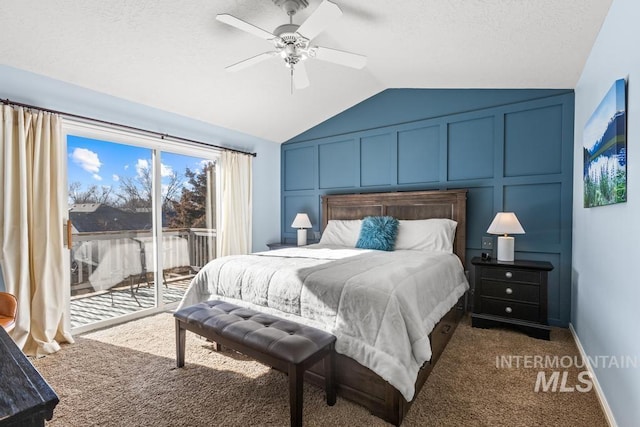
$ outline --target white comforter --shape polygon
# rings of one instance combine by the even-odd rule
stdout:
[[[399,390],[409,402],[414,396],[414,386],[419,368],[432,357],[428,335],[440,319],[469,288],[460,260],[455,255],[438,252],[402,251],[387,252],[341,248],[313,245],[305,248],[291,248],[240,256],[232,256],[215,259],[205,266],[194,278],[181,303],[180,308],[211,299],[221,299],[284,317],[328,331],[337,337],[336,351],[352,358],[375,372]]]

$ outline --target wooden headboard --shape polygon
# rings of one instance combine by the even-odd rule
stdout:
[[[454,251],[464,265],[465,261],[466,239],[466,188],[457,190],[401,192],[328,195],[322,196],[322,231],[331,219],[361,219],[367,216],[392,216],[398,219],[409,220],[437,218],[448,218],[458,222],[454,244]]]

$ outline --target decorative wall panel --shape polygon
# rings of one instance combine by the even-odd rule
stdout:
[[[356,156],[356,147],[355,140],[350,140],[327,143],[322,143],[318,145],[319,161],[319,185],[321,189],[326,189],[352,187],[356,186],[359,166],[359,162]]]
[[[440,169],[440,126],[426,127],[402,131],[398,131],[398,184],[410,184],[434,182],[439,181]]]
[[[318,225],[320,221],[319,207],[315,196],[284,196],[283,225],[283,231],[291,233],[297,233],[296,229],[290,228],[297,213],[307,213],[314,229],[318,229]]]
[[[467,198],[467,247],[477,247],[477,240],[481,240],[481,236],[486,235],[486,231],[495,214],[494,189],[491,185],[486,187],[473,187],[468,189]]]
[[[297,190],[311,190],[315,188],[315,181],[313,172],[315,169],[315,147],[296,147],[283,153],[283,160],[282,162],[284,170],[284,191]]]
[[[484,117],[476,119],[450,123],[448,127],[448,180],[459,180],[491,178],[494,173],[494,117]]]
[[[531,251],[540,246],[556,245],[558,250],[561,242],[561,183],[554,183],[505,186],[504,191],[504,210],[515,212],[526,233],[517,237],[516,250]]]
[[[395,132],[381,135],[369,136],[361,138],[360,143],[361,164],[360,179],[360,185],[364,187],[373,186],[383,186],[392,184],[392,172],[394,171],[392,159],[394,155],[395,147]]]
[[[526,111],[521,111],[505,114],[505,149],[504,164],[505,176],[518,176],[556,174],[561,173],[562,159],[562,134],[563,128],[562,105],[554,105]]]

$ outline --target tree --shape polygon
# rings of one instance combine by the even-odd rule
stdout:
[[[173,212],[167,225],[171,228],[207,228],[207,222],[206,218],[207,212],[207,187],[216,185],[214,181],[208,183],[208,176],[215,176],[215,165],[212,163],[208,163],[201,172],[193,171],[187,168],[185,172],[185,177],[188,178],[188,185],[183,188],[179,201],[172,201]],[[213,204],[211,208],[212,213],[215,207]]]
[[[77,181],[69,184],[69,204],[84,204],[93,203],[110,204],[112,201],[112,188],[109,186],[103,186],[91,185],[86,190],[82,190],[82,183]]]
[[[137,168],[137,175],[134,177],[122,177],[120,181],[120,187],[116,196],[118,200],[118,207],[134,211],[138,209],[150,209],[152,205],[153,183],[151,168],[147,165],[142,165]],[[162,186],[162,202],[163,210],[172,209],[172,201],[174,201],[181,189],[181,178],[180,174],[174,172],[168,177],[170,181]]]
[[[122,209],[134,211],[141,208],[151,208],[151,197],[152,195],[150,183],[148,189],[144,187],[144,183],[141,183],[139,178],[121,177],[119,190],[116,196],[118,200],[117,206]]]

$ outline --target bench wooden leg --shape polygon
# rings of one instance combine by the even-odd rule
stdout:
[[[185,361],[186,330],[181,326],[181,321],[176,318],[176,327],[175,325],[176,333],[176,360],[178,368],[184,367]]]
[[[331,406],[335,405],[336,401],[335,378],[335,358],[334,354],[333,345],[327,354],[324,359],[325,385],[326,400],[328,405]]]
[[[223,351],[223,346],[217,342],[212,339],[202,335],[196,334],[196,335],[199,339],[203,340],[212,344],[214,351],[219,352]]]
[[[289,378],[290,412],[290,423],[291,427],[302,427],[303,403],[303,384],[304,370],[299,365],[291,364],[290,363],[288,373]]]

